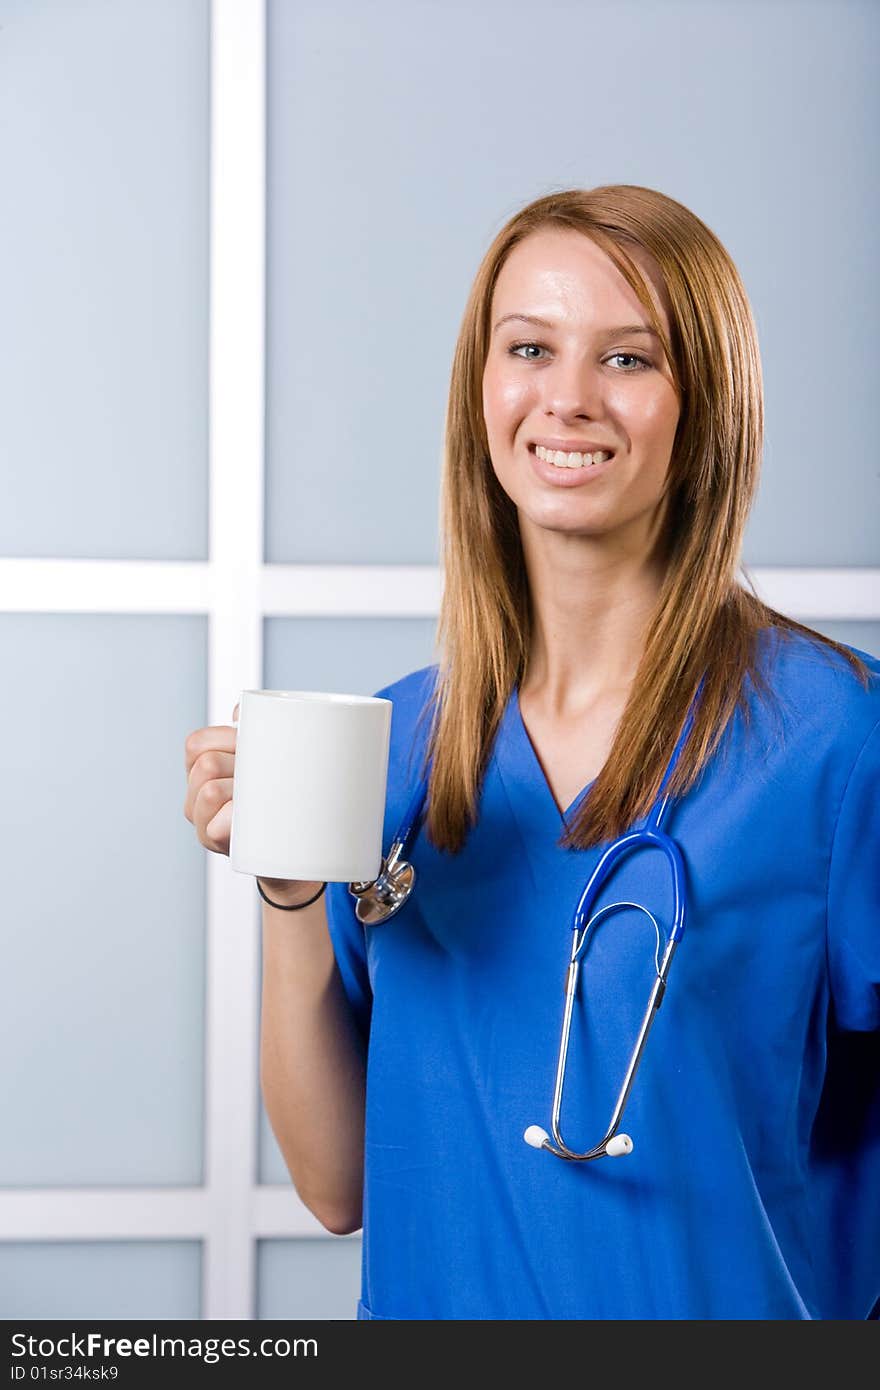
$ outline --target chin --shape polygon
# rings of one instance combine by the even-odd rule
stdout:
[[[527,510],[519,505],[518,510],[521,531],[524,525],[535,531],[541,531],[574,536],[601,536],[611,528],[606,520],[585,515],[575,516],[570,508],[567,515],[561,515],[561,508],[549,508],[543,513]]]

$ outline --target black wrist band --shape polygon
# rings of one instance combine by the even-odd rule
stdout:
[[[283,905],[273,902],[266,896],[261,887],[259,882],[259,878],[255,878],[256,884],[259,894],[266,903],[274,908],[290,911],[299,910],[317,901],[326,889],[327,883],[324,882],[318,892],[311,898],[302,904],[288,905]]]

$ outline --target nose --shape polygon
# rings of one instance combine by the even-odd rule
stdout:
[[[542,405],[546,414],[555,416],[561,419],[598,418],[602,412],[602,384],[600,372],[582,359],[560,354],[556,361],[546,367],[540,378],[543,395]]]

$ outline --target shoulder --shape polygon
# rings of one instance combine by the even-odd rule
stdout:
[[[438,663],[416,669],[375,692],[375,698],[389,698],[393,704],[406,708],[423,706],[432,693],[438,671]]]
[[[417,745],[422,747],[427,737],[431,697],[434,690],[439,669],[438,662],[411,672],[376,691],[374,697],[388,699],[392,702],[390,757],[392,764],[404,759],[411,768]]]
[[[783,745],[805,765],[833,767],[836,775],[845,777],[869,742],[876,747],[877,739],[872,737],[880,727],[880,659],[848,644],[842,644],[862,660],[869,674],[867,687],[844,655],[803,634],[765,628],[759,635],[757,667],[766,684],[770,702],[750,684],[749,703],[758,723],[766,726],[769,736]]]

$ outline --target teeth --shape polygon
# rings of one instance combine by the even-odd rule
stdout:
[[[592,454],[588,453],[555,451],[545,449],[543,446],[536,446],[536,454],[538,458],[560,467],[577,468],[593,465],[604,461],[611,457],[610,453],[606,451],[598,451]]]

